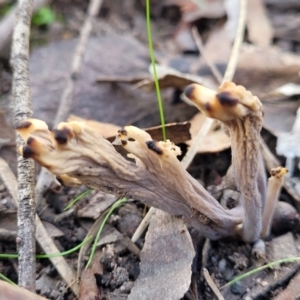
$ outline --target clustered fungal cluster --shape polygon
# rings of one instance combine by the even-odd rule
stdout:
[[[261,157],[259,144],[263,118],[262,104],[258,98],[254,96],[242,86],[237,86],[231,82],[225,82],[216,92],[194,83],[186,88],[185,94],[207,116],[221,121],[228,130],[231,138],[232,154],[232,169],[235,186],[240,193],[239,205],[231,209],[224,207],[201,186],[182,166],[177,157],[181,152],[179,148],[168,140],[164,142],[153,141],[150,135],[144,131],[134,126],[126,126],[118,132],[115,143],[122,145],[129,153],[129,157],[134,159],[135,163],[121,156],[110,142],[105,139],[96,131],[84,123],[75,121],[59,124],[58,128],[50,132],[47,126],[43,121],[32,119],[24,121],[18,125],[18,131],[26,142],[26,146],[19,151],[26,158],[32,158],[56,175],[63,184],[76,186],[82,184],[111,193],[128,195],[179,217],[200,231],[205,236],[211,239],[216,239],[228,236],[237,236],[248,242],[254,242],[268,235],[275,204],[282,184],[282,177],[287,171],[283,168],[275,169],[267,187],[264,164]]]

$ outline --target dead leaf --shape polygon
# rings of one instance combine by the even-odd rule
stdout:
[[[278,137],[282,133],[286,133],[292,130],[296,115],[297,110],[300,105],[300,100],[295,101],[287,99],[284,101],[262,101],[263,104],[264,118],[263,126],[274,135]]]
[[[231,146],[229,136],[225,134],[225,132],[217,125],[218,128],[213,128],[205,138],[203,142],[200,146],[198,150],[198,153],[211,153],[223,151]],[[192,136],[192,140],[186,142],[189,146],[192,144],[193,140],[196,136],[200,129],[206,118],[204,114],[200,113],[198,113],[190,120],[191,126],[191,127],[190,131]]]
[[[247,2],[248,7],[247,8],[247,21],[248,37],[250,41],[254,44],[258,46],[267,46],[271,44],[273,36],[273,29],[272,27],[262,0],[252,0]]]
[[[102,251],[98,250],[95,254],[92,262],[90,268],[84,270],[82,273],[80,285],[79,299],[82,300],[99,300],[103,298],[101,297],[100,299],[100,294],[102,294],[102,288],[99,289],[97,285],[96,278],[95,274],[103,275],[103,268],[100,262],[100,259],[102,255]]]
[[[58,228],[52,224],[48,222],[44,221],[42,221],[43,224],[48,233],[52,238],[57,237],[65,236],[64,235],[64,233]]]
[[[182,143],[190,139],[191,137],[190,129],[191,125],[190,122],[185,122],[181,123],[173,123],[167,124],[165,125],[167,138],[176,144]],[[159,141],[163,140],[162,131],[162,126],[156,126],[144,129],[146,132],[150,134],[153,140],[155,140]]]
[[[214,85],[211,81],[206,78],[195,75],[182,73],[170,67],[161,65],[156,65],[156,69],[160,87],[162,89],[170,87],[175,87],[179,89],[184,89],[188,85],[192,83],[196,83],[201,84],[205,86],[210,87]],[[155,84],[154,79],[146,79],[141,81],[134,85],[135,88],[140,88],[146,91],[151,91],[155,89]]]
[[[140,274],[135,283],[127,300],[145,299],[143,300],[162,299],[175,300],[182,298],[189,288],[191,280],[191,266],[195,253],[192,241],[189,232],[181,219],[175,218],[161,211],[157,210],[156,214],[153,215],[150,224],[143,249],[141,253]]]
[[[15,144],[15,131],[13,127],[8,125],[6,121],[6,119],[5,112],[2,110],[0,110],[0,129],[1,127],[0,134],[0,148],[2,148],[4,146],[14,146]]]
[[[96,219],[108,208],[117,200],[117,197],[114,195],[104,193],[100,191],[90,199],[89,204],[84,206],[80,209],[78,210],[77,215],[78,217],[83,218],[89,218]]]
[[[285,74],[289,73],[294,72],[298,74],[300,67],[300,56],[289,52],[285,52],[281,50],[276,46],[264,47],[260,47],[244,43],[242,46],[239,57],[238,68],[248,70],[248,72],[261,72],[262,74],[267,73],[272,73]]]
[[[278,12],[272,11],[274,12],[270,15],[273,27],[274,27],[274,36],[278,38],[286,40],[290,45],[291,48],[292,46],[291,41],[298,41],[299,43],[300,38],[300,34],[299,30],[300,24],[299,13],[296,11],[286,11],[284,14],[280,12]]]

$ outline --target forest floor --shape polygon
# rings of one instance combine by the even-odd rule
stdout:
[[[93,32],[86,50],[84,63],[80,77],[77,81],[70,116],[113,125],[104,130],[103,135],[107,138],[114,138],[117,129],[129,124],[143,128],[161,125],[155,92],[151,84],[138,89],[133,85],[149,77],[148,69],[150,64],[147,36],[144,1],[127,0],[123,1],[103,1],[100,12],[93,25]],[[264,125],[261,135],[271,151],[285,166],[287,153],[276,154],[277,140],[283,133],[291,133],[300,101],[300,25],[299,21],[300,7],[297,1],[256,0],[248,8],[247,29],[236,73],[233,81],[244,86],[261,99],[264,106]],[[205,53],[223,75],[230,54],[232,38],[225,31],[225,23],[230,20],[235,24],[239,10],[234,7],[229,8],[226,13],[221,0],[202,1],[199,7],[195,1],[166,0],[151,2],[152,29],[156,58],[159,64],[164,65],[171,78],[162,89],[162,94],[166,123],[190,122],[192,140],[204,121],[197,109],[181,100],[182,87],[187,80],[187,74],[197,75],[207,82],[216,84],[216,80],[194,42],[190,27],[195,26],[200,34],[206,48]],[[176,299],[194,300],[199,299],[214,299],[215,295],[204,279],[202,271],[205,266],[219,288],[240,274],[269,262],[291,256],[300,256],[300,220],[298,215],[300,194],[298,158],[293,160],[294,169],[291,173],[293,185],[289,190],[284,188],[279,199],[290,204],[296,209],[294,215],[282,218],[273,226],[271,235],[266,242],[266,257],[253,257],[252,245],[229,239],[211,242],[197,235],[193,229],[189,228],[194,243],[196,255],[192,267],[192,277],[190,288]],[[41,20],[32,23],[30,69],[33,117],[43,120],[52,127],[66,78],[70,71],[72,56],[88,5],[87,1],[54,0],[49,4],[47,13],[39,12]],[[108,221],[100,238],[93,265],[86,277],[96,278],[96,287],[87,280],[81,291],[81,300],[93,289],[99,299],[127,299],[140,273],[140,252],[145,242],[145,232],[134,245],[130,240],[149,208],[137,199],[130,199],[114,212]],[[66,251],[80,244],[94,229],[117,197],[94,190],[81,198],[68,214],[64,210],[67,204],[88,188],[53,187],[48,190],[45,196],[46,202],[38,209],[38,213],[49,234],[60,251]],[[293,278],[298,281],[300,264],[291,263],[257,273],[221,291],[226,300],[245,299],[294,299],[283,298]],[[217,126],[207,137],[187,171],[213,193],[216,186],[220,185],[231,163],[230,140]],[[12,73],[7,54],[0,54],[0,156],[5,160],[16,176],[16,158],[14,136],[10,106]],[[36,285],[37,293],[49,299],[77,299],[61,278],[48,259],[37,259]],[[11,195],[5,184],[0,181],[0,227],[10,234],[0,236],[0,253],[16,253],[17,211],[12,205]],[[17,259],[0,259],[0,272],[14,282],[18,281]],[[64,258],[75,269],[87,262],[89,251],[80,257],[76,251]],[[178,132],[178,144],[185,154],[191,142]],[[0,2],[0,16],[4,17],[9,4]],[[296,84],[281,93],[275,90],[289,83]],[[176,78],[168,68],[182,72]],[[234,200],[233,196],[223,195],[227,201]],[[37,178],[40,168],[37,164],[36,171]],[[174,125],[174,136],[179,129]],[[38,246],[37,253],[43,253]]]

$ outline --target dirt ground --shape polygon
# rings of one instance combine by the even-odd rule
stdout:
[[[85,55],[85,61],[77,84],[70,114],[86,119],[113,124],[120,128],[129,123],[144,129],[160,124],[155,91],[146,87],[142,89],[133,88],[133,84],[149,77],[148,69],[150,62],[147,43],[144,0],[117,1],[104,1],[99,14],[93,25],[93,31]],[[297,1],[256,0],[255,3],[262,3],[266,9],[264,14],[254,5],[247,10],[252,17],[248,24],[244,41],[249,44],[242,52],[234,82],[243,85],[259,96],[263,103],[265,116],[262,136],[267,146],[284,167],[287,153],[276,153],[277,138],[283,133],[291,132],[299,105],[299,90],[284,94],[274,93],[275,89],[288,83],[299,84],[300,25],[299,20],[300,7]],[[283,188],[279,200],[290,204],[295,209],[278,216],[272,228],[272,234],[266,239],[266,256],[253,255],[253,245],[231,239],[209,241],[196,234],[194,228],[189,228],[196,254],[192,266],[192,280],[189,288],[181,299],[190,300],[202,299],[206,300],[217,299],[203,275],[203,267],[207,269],[218,289],[240,274],[269,262],[291,256],[299,256],[300,249],[299,228],[299,167],[297,158],[293,160],[292,185],[289,190]],[[201,10],[194,1],[166,0],[151,2],[152,31],[157,61],[161,64],[175,69],[183,74],[195,74],[216,85],[215,79],[192,38],[190,26],[196,26],[205,44],[214,37],[207,54],[223,75],[228,60],[231,44],[221,31],[227,19],[224,9],[219,9],[223,1],[202,1]],[[56,14],[55,20],[43,25],[32,24],[30,68],[33,116],[47,122],[51,128],[72,60],[72,56],[88,5],[87,1],[53,0],[48,7]],[[92,267],[80,275],[84,283],[80,290],[82,294],[94,291],[97,298],[79,298],[84,299],[127,299],[140,273],[140,252],[145,242],[145,232],[134,245],[130,240],[149,208],[138,199],[131,199],[113,212],[100,238]],[[64,209],[72,200],[85,191],[87,187],[72,188],[62,187],[52,187],[45,196],[46,201],[38,207],[37,212],[60,251],[67,251],[82,242],[91,233],[117,197],[94,190],[81,198],[68,214]],[[295,299],[289,294],[283,294],[294,279],[298,283],[300,264],[295,262],[264,270],[221,290],[225,300],[246,299]],[[231,163],[231,152],[227,138],[221,135],[219,126],[212,132],[187,170],[195,178],[220,201],[222,194],[218,189]],[[14,135],[10,105],[12,73],[8,58],[1,54],[0,66],[0,154],[16,175],[16,160]],[[177,123],[191,120],[192,128],[199,128],[202,121],[194,118],[199,111],[181,100],[182,84],[186,78],[182,74],[178,84],[171,81],[162,91],[166,123]],[[77,299],[61,278],[48,259],[37,259],[36,285],[37,293],[49,299]],[[0,228],[7,230],[7,235],[0,234],[0,253],[16,253],[17,211],[13,208],[11,196],[4,183],[0,181]],[[0,272],[14,282],[18,281],[17,258],[0,259]],[[83,267],[88,259],[89,249],[80,256],[75,252],[65,257],[69,265],[76,270]],[[178,146],[183,150],[182,158],[190,145],[186,138],[179,138]],[[264,17],[271,23],[272,38],[264,30]],[[236,201],[235,197],[223,195],[228,206]],[[0,2],[0,16],[4,16],[7,5]],[[116,129],[107,129],[106,137],[113,137]],[[36,173],[37,177],[41,168],[37,164]],[[256,22],[262,27],[256,28],[252,22]],[[37,253],[43,253],[38,246]],[[95,279],[96,285],[89,284]],[[234,16],[236,8],[231,8]]]

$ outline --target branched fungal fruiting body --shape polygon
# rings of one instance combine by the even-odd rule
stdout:
[[[219,120],[228,127],[231,139],[232,155],[232,162],[236,186],[241,193],[244,213],[243,224],[238,226],[236,230],[239,230],[243,240],[251,242],[255,241],[259,238],[261,229],[261,217],[263,208],[265,201],[266,180],[263,173],[265,169],[261,166],[262,162],[260,153],[259,144],[260,131],[262,127],[263,118],[262,105],[259,99],[241,86],[237,86],[231,82],[225,82],[216,92],[196,84],[190,85],[185,91],[186,96],[191,99],[200,110],[209,117]]]
[[[208,116],[221,120],[230,130],[232,144],[233,162],[233,172],[237,186],[242,196],[241,206],[229,210],[222,207],[219,202],[208,193],[182,166],[177,157],[182,151],[170,141],[160,142],[154,141],[148,133],[133,126],[128,126],[118,131],[116,142],[129,152],[128,156],[134,159],[136,163],[130,162],[118,153],[110,142],[105,139],[96,131],[83,122],[74,121],[67,123],[61,123],[56,130],[50,132],[46,124],[40,120],[30,119],[19,124],[18,131],[28,144],[20,150],[20,154],[34,159],[58,176],[63,183],[75,186],[81,184],[110,193],[124,193],[142,201],[149,205],[165,211],[173,215],[180,215],[182,219],[197,229],[206,237],[212,239],[238,235],[245,241],[255,241],[260,237],[262,212],[265,201],[266,180],[259,150],[259,134],[262,124],[262,106],[260,101],[244,88],[231,83],[225,83],[215,92],[198,85],[193,85],[187,88],[186,95]]]

